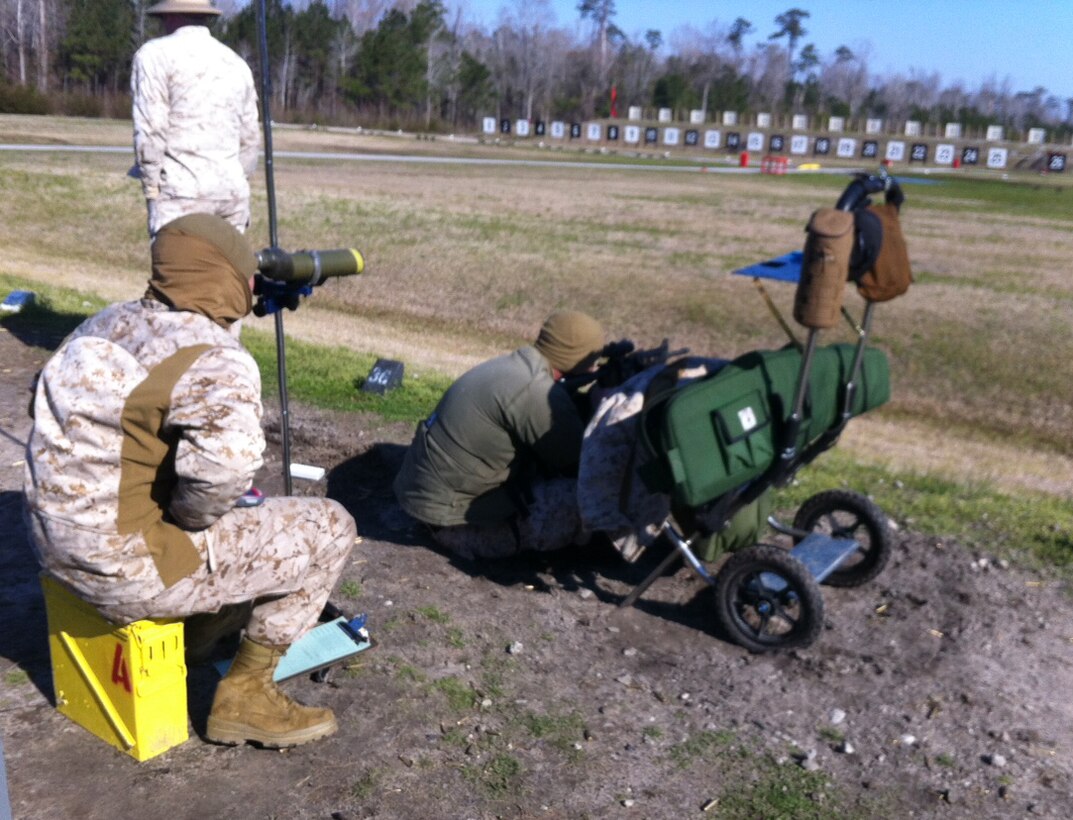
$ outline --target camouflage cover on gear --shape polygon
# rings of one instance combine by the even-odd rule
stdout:
[[[192,212],[218,213],[243,231],[249,220],[249,176],[256,169],[260,142],[256,89],[247,63],[229,48],[213,38],[206,26],[191,25],[145,43],[134,55],[131,80],[135,154],[144,194],[148,201],[181,200],[182,214],[168,207],[150,208],[150,234],[177,216]]]
[[[652,382],[665,369],[662,365],[646,369],[603,397],[585,432],[578,481],[578,499],[582,521],[587,530],[606,532],[615,547],[626,560],[634,562],[658,536],[664,521],[670,513],[671,499],[668,493],[650,491],[637,473],[640,462],[637,451],[640,415],[645,403],[646,393]],[[675,383],[681,385],[705,376],[722,365],[722,360],[691,358],[675,364],[677,371]]]

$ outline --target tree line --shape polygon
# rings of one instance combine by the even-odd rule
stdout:
[[[1007,80],[990,79],[973,89],[958,83],[943,85],[940,75],[917,70],[880,77],[869,70],[869,54],[844,45],[825,55],[807,40],[810,12],[794,7],[770,21],[713,21],[704,28],[682,27],[666,37],[656,29],[632,39],[617,26],[615,0],[578,0],[576,27],[556,27],[549,0],[508,0],[492,28],[470,23],[462,10],[434,0],[267,0],[267,36],[270,58],[273,115],[277,120],[431,130],[473,130],[481,117],[579,120],[624,114],[626,106],[672,109],[676,119],[686,119],[690,110],[842,116],[852,123],[875,117],[893,123],[911,119],[937,127],[954,121],[971,130],[1001,124],[1012,137],[1043,126],[1056,138],[1073,132],[1073,99],[1062,100],[1041,87],[1015,91]],[[129,78],[132,53],[159,30],[146,11],[156,0],[0,0],[0,111],[125,116],[129,111]],[[247,59],[260,77],[256,3],[222,0],[213,33]]]

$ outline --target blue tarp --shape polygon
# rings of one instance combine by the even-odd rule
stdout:
[[[803,254],[801,251],[793,251],[781,256],[733,271],[733,274],[795,283],[799,281]]]

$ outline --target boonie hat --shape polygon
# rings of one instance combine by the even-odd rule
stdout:
[[[146,13],[150,15],[182,14],[193,15],[218,16],[222,13],[213,6],[211,0],[163,0],[147,9]]]

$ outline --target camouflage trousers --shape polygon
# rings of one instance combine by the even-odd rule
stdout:
[[[209,213],[223,218],[239,231],[244,233],[250,224],[250,202],[248,197],[234,196],[217,199],[170,197],[162,194],[154,199],[147,199],[148,223],[148,232],[151,240],[163,226],[180,217],[196,213]]]
[[[268,499],[259,507],[234,509],[202,533],[207,551],[214,558],[212,570],[207,560],[196,572],[148,600],[118,605],[97,606],[104,616],[114,621],[125,623],[144,618],[182,618],[193,614],[215,612],[226,606],[253,601],[252,614],[246,628],[246,636],[259,644],[287,646],[314,626],[345,564],[355,541],[356,531],[352,516],[338,503],[327,499],[285,497]]]
[[[466,524],[433,529],[433,538],[442,546],[465,559],[509,557],[523,551],[553,551],[585,540],[578,508],[576,479],[556,479],[535,483],[530,489],[531,496],[526,516],[518,515],[504,521],[485,524]]]

